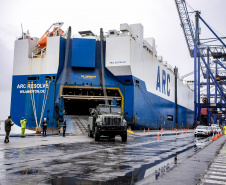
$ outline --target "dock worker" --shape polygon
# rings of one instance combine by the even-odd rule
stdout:
[[[66,124],[66,119],[64,119],[63,126],[63,137],[65,137],[66,127],[67,127]]]
[[[27,121],[23,116],[20,122],[21,126],[21,137],[26,137],[24,135],[26,127]]]
[[[226,138],[226,124],[223,128],[225,136],[225,140]]]
[[[43,123],[42,121],[43,132],[43,136],[46,136],[46,132],[47,128],[48,125],[47,120],[45,117]]]
[[[12,122],[11,117],[12,116],[8,116],[8,119],[5,120],[5,130],[6,134],[4,142],[7,143],[9,142],[9,135],[11,130],[11,126],[15,125],[14,124],[14,122]]]

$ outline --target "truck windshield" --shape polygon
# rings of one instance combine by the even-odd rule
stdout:
[[[119,107],[111,107],[111,113],[116,113],[121,114],[121,108]]]
[[[100,112],[105,113],[110,113],[110,107],[100,107]]]

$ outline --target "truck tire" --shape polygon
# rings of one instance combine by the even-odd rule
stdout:
[[[95,133],[95,141],[99,141],[100,139],[100,137],[98,133]]]
[[[99,132],[98,134],[96,127],[95,129],[95,141],[99,141],[100,139],[100,137]]]
[[[127,140],[127,134],[122,134],[124,135],[121,135],[122,142],[126,142]]]

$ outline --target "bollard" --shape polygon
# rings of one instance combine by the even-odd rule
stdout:
[[[40,127],[36,127],[36,133],[41,133],[42,132],[42,128]]]
[[[174,164],[177,164],[177,159],[178,161],[177,155],[177,151],[175,154],[174,160]]]

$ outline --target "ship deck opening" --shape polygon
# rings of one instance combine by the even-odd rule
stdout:
[[[115,97],[118,105],[121,106],[122,99],[121,94],[117,88],[106,88],[107,95],[108,96],[104,98],[103,89],[101,88],[95,88],[89,87],[91,88],[83,87],[78,87],[74,86],[70,87],[66,86],[68,87],[63,87],[62,94],[63,99],[64,97],[64,105],[65,113],[68,115],[90,115],[89,110],[89,108],[95,108],[100,104],[105,104],[105,99],[108,98],[107,99],[110,105],[112,100]]]

